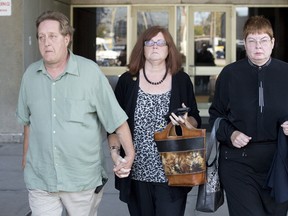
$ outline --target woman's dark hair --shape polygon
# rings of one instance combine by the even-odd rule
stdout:
[[[175,74],[181,69],[182,65],[182,60],[181,55],[176,46],[171,35],[167,29],[163,27],[159,26],[153,26],[149,28],[141,35],[140,35],[131,53],[128,66],[130,73],[134,75],[138,73],[140,69],[144,67],[145,62],[144,49],[144,42],[148,40],[150,40],[159,33],[161,32],[163,35],[168,47],[168,55],[166,59],[166,65],[168,69],[170,69],[171,75]]]

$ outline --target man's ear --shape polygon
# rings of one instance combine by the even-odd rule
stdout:
[[[71,39],[70,35],[67,34],[65,37],[65,42],[67,47],[69,44]]]

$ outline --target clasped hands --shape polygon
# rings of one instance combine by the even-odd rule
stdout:
[[[124,158],[119,155],[117,151],[113,151],[112,153],[111,151],[111,156],[114,163],[113,172],[114,170],[115,175],[119,177],[120,178],[124,178],[129,176],[133,162],[133,159],[132,159],[127,156],[124,157]]]

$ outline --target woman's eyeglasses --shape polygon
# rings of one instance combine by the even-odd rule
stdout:
[[[246,41],[246,42],[248,45],[249,46],[257,46],[258,42],[262,47],[265,47],[269,45],[270,43],[271,45],[271,39],[267,38],[263,38],[259,40],[257,40],[253,38],[248,38]]]
[[[160,47],[166,46],[167,44],[165,40],[161,39],[160,39],[156,41],[151,40],[145,41],[144,44],[146,47],[151,47],[155,45],[159,46]]]

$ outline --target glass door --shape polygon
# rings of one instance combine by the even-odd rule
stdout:
[[[231,9],[223,7],[206,7],[190,7],[188,24],[189,28],[188,45],[188,50],[193,50],[193,54],[188,57],[189,68],[188,70],[194,83],[195,89],[196,100],[202,116],[208,116],[208,109],[210,106],[213,99],[215,82],[219,73],[226,64],[231,62],[232,59],[230,47],[231,41],[231,34],[226,32],[231,31],[231,24],[230,11]]]
[[[164,6],[136,6],[132,8],[132,29],[133,29],[131,37],[132,42],[132,46],[130,52],[137,40],[138,36],[151,26],[159,25],[169,29],[170,32],[174,39],[174,35],[175,24],[174,19],[175,15],[174,11],[174,7]]]

